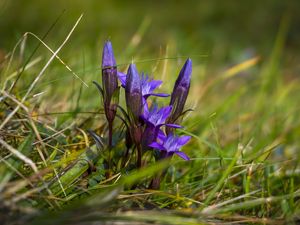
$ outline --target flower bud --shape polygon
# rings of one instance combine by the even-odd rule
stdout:
[[[105,114],[108,121],[111,122],[115,119],[116,111],[117,105],[114,103],[117,102],[118,97],[118,83],[117,70],[116,63],[113,52],[112,46],[110,41],[106,41],[104,45],[102,56],[102,80],[103,92],[104,104]],[[117,98],[113,100],[112,102],[112,98]]]
[[[171,115],[168,119],[167,123],[175,123],[176,121],[181,115],[183,111],[186,100],[189,92],[190,86],[191,77],[192,69],[192,59],[188,58],[185,63],[179,74],[174,86],[173,91],[171,95],[170,105],[174,106],[173,107],[171,114]]]
[[[139,118],[142,113],[142,108],[143,104],[142,97],[141,80],[135,65],[134,64],[130,64],[127,74],[125,90],[125,94],[127,109],[128,113],[135,123],[138,124]]]

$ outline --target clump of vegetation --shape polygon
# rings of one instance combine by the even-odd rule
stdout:
[[[190,140],[190,136],[177,136],[173,130],[182,126],[178,125],[185,111],[183,113],[185,102],[189,92],[192,69],[192,62],[189,58],[184,65],[176,81],[171,97],[170,105],[165,107],[158,108],[157,103],[153,103],[150,107],[149,96],[164,97],[168,97],[168,94],[154,92],[163,82],[159,80],[154,80],[147,75],[138,73],[135,64],[130,64],[128,68],[127,75],[117,71],[117,67],[111,43],[108,40],[104,45],[102,57],[102,88],[96,81],[95,83],[103,99],[103,106],[108,125],[108,142],[106,146],[96,133],[90,131],[95,140],[101,148],[100,151],[107,146],[108,150],[108,154],[104,159],[104,167],[107,168],[107,178],[111,177],[111,169],[114,174],[121,170],[127,171],[127,167],[134,168],[130,162],[134,154],[136,159],[136,168],[141,168],[148,163],[145,156],[149,150],[152,152],[148,158],[148,162],[154,156],[155,160],[170,159],[174,153],[186,160],[189,160],[189,156],[178,150]],[[126,147],[120,157],[117,156],[113,144],[113,122],[116,115],[123,121],[125,129],[124,136]],[[119,100],[119,96],[118,77],[125,91],[125,95],[127,112],[118,104]],[[156,189],[159,187],[160,177],[153,181],[151,186]],[[124,116],[117,115],[118,107]],[[118,165],[121,168],[110,168],[114,165]],[[154,149],[159,150],[159,152],[154,152]],[[169,129],[163,130],[164,126]]]

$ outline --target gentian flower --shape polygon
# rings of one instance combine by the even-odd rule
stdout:
[[[128,113],[135,123],[138,124],[139,119],[143,109],[142,91],[141,84],[140,76],[139,75],[135,65],[131,63],[128,69],[126,82],[125,89],[125,94],[127,109]]]
[[[154,93],[154,90],[159,87],[162,83],[162,81],[160,80],[154,80],[149,78],[149,76],[142,73],[140,80],[141,80],[141,84],[143,100],[146,100],[149,96],[168,97],[169,95],[170,94],[160,93]],[[124,87],[126,86],[126,81],[127,75],[121,72],[118,72],[118,77],[121,83],[121,86]]]
[[[148,75],[142,74],[141,80],[142,88],[142,94],[144,99],[146,99],[150,96],[164,97],[168,97],[169,95],[170,94],[160,93],[154,93],[154,90],[159,87],[162,83],[162,81],[160,80],[156,80],[150,79]]]
[[[111,42],[107,41],[104,46],[102,56],[102,79],[103,93],[104,104],[105,114],[107,119],[109,123],[112,123],[114,119],[116,114],[117,105],[115,102],[111,102],[113,97],[118,98],[118,83],[117,71],[116,62],[114,56]]]
[[[163,136],[159,137],[162,138],[156,142],[152,142],[149,146],[154,148],[163,152],[165,157],[170,157],[174,154],[176,154],[185,160],[189,160],[189,158],[184,152],[180,151],[180,148],[188,142],[191,138],[190,136],[182,136],[180,137],[173,134],[169,134],[168,136]]]
[[[141,116],[141,117],[147,125],[149,125],[160,128],[160,127],[164,125],[176,128],[180,128],[182,127],[176,124],[165,124],[166,119],[168,118],[172,110],[172,106],[168,106],[160,108],[157,107],[155,104],[153,108],[149,110],[148,107],[144,107],[144,112]]]
[[[160,130],[160,127],[164,125],[167,126],[174,128],[181,128],[181,126],[174,124],[166,124],[165,122],[166,120],[169,116],[172,110],[172,106],[163,107],[159,109],[156,105],[150,110],[149,110],[147,104],[144,108],[144,112],[141,116],[141,119],[145,122],[146,126],[145,130],[144,130],[142,139],[143,149],[145,150],[147,149],[149,144],[156,140]]]
[[[171,95],[170,105],[172,105],[173,109],[171,115],[168,119],[168,123],[175,123],[176,121],[182,114],[187,97],[189,92],[190,86],[191,77],[192,69],[192,62],[190,58],[188,58],[185,63],[179,74],[174,86],[173,91]]]

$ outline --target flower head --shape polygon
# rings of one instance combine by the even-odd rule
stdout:
[[[189,92],[190,86],[191,77],[192,69],[192,63],[191,59],[187,59],[183,67],[180,72],[178,77],[175,83],[171,97],[170,103],[173,107],[173,109],[170,117],[169,120],[170,123],[174,123],[180,116],[181,115]]]
[[[145,100],[150,96],[167,97],[169,96],[169,94],[161,93],[154,93],[154,90],[159,87],[162,83],[162,81],[160,80],[156,80],[150,79],[150,77],[148,75],[142,74],[140,78],[141,81],[142,95]],[[121,83],[122,87],[125,87],[126,85],[126,81],[127,75],[121,72],[118,72],[118,77]]]
[[[177,128],[181,128],[181,126],[174,124],[165,124],[166,119],[168,118],[172,110],[172,106],[168,106],[160,108],[157,107],[157,105],[153,105],[155,106],[150,109],[149,111],[148,106],[145,106],[144,108],[144,112],[141,116],[141,117],[147,125],[151,125],[155,127],[159,127],[163,125],[171,126],[172,127]]]
[[[189,136],[182,136],[180,137],[173,134],[169,134],[168,136],[160,136],[160,140],[157,142],[152,142],[149,146],[161,151],[163,151],[165,152],[167,157],[171,156],[174,154],[176,154],[185,160],[189,160],[189,158],[185,153],[180,151],[180,148],[184,145],[189,141],[191,137]]]
[[[144,74],[143,73],[141,78],[142,88],[142,94],[145,99],[146,99],[150,96],[167,97],[169,96],[169,94],[161,93],[154,93],[154,90],[159,87],[162,83],[162,81],[160,80],[156,80],[150,79],[148,75]]]
[[[142,113],[143,105],[142,96],[141,81],[137,70],[135,65],[131,63],[128,69],[126,83],[125,88],[126,106],[127,104],[128,113],[133,116],[134,121],[136,122],[140,119],[139,118]]]
[[[146,126],[142,138],[143,149],[147,150],[150,146],[147,146],[157,139],[158,136],[160,131],[160,127],[164,125],[167,126],[174,128],[181,128],[181,126],[174,124],[166,124],[165,122],[166,120],[169,116],[172,110],[172,106],[170,106],[159,108],[155,105],[149,111],[147,103],[144,107],[144,111],[142,115],[141,116],[142,120],[145,122]]]

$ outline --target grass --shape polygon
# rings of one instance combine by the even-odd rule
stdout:
[[[193,77],[188,106],[195,110],[187,115],[184,121],[185,130],[179,131],[193,136],[191,143],[183,149],[192,159],[186,163],[175,156],[170,163],[165,161],[156,164],[151,164],[140,170],[126,171],[119,166],[110,178],[106,180],[101,145],[97,147],[86,130],[91,129],[102,135],[106,135],[107,127],[96,88],[91,85],[93,80],[100,80],[99,63],[86,53],[65,59],[59,55],[66,43],[72,46],[72,33],[80,21],[80,17],[55,51],[34,35],[24,35],[14,50],[1,62],[0,125],[1,162],[0,167],[0,216],[5,224],[23,223],[34,224],[87,224],[95,222],[103,223],[144,224],[154,223],[163,224],[298,224],[300,211],[299,140],[299,80],[295,78],[286,79],[281,64],[289,22],[288,17],[282,20],[272,51],[267,57],[255,55],[226,69],[214,70],[209,66],[211,54],[206,57],[197,55],[193,57]],[[162,91],[170,92],[184,58],[176,57],[176,43],[170,41],[167,47],[153,60],[146,59],[137,53],[138,45],[145,45],[143,37],[150,23],[146,18],[131,39],[123,54],[124,58],[135,55],[134,60],[140,68],[153,73],[155,77],[164,80]],[[146,184],[152,176],[167,168],[167,174],[159,190],[147,189]],[[38,51],[26,48],[28,39],[32,38],[38,45]],[[118,143],[115,157],[121,157],[124,152],[124,143]],[[121,122],[114,126],[116,136],[121,133]],[[119,68],[123,71],[130,61],[123,61]],[[122,49],[115,49],[116,54]]]

